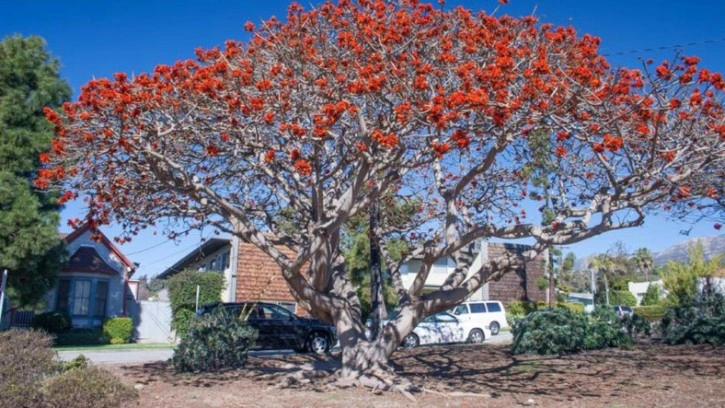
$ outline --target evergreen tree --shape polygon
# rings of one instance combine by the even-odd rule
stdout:
[[[70,87],[59,75],[60,63],[48,53],[43,39],[35,36],[25,38],[16,35],[3,39],[0,43],[0,269],[5,268],[9,270],[8,291],[14,304],[31,305],[37,302],[52,285],[65,253],[62,243],[57,231],[60,209],[57,196],[35,189],[32,182],[41,164],[39,154],[48,150],[53,135],[52,126],[45,118],[43,111],[44,107],[57,108],[70,97]]]

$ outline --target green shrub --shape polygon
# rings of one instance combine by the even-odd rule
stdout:
[[[512,354],[561,354],[572,353],[584,350],[600,349],[612,347],[626,347],[633,344],[635,338],[640,335],[649,335],[650,325],[639,316],[631,318],[618,318],[610,307],[598,307],[590,318],[583,313],[573,311],[567,308],[560,308],[540,310],[530,314],[525,318],[516,322],[513,327],[514,338],[512,348]]]
[[[172,327],[176,332],[178,336],[183,338],[187,334],[189,323],[194,316],[196,303],[196,295],[197,285],[200,289],[199,300],[199,306],[221,301],[221,292],[224,286],[224,277],[221,273],[211,272],[201,272],[190,270],[185,270],[169,278],[168,286],[170,303],[172,311]]]
[[[667,309],[660,325],[664,342],[670,344],[700,344],[725,345],[725,297],[718,294],[709,299],[700,300]]]
[[[90,360],[81,354],[72,360],[64,361],[66,360],[58,360],[58,367],[57,372],[62,373],[74,369],[82,369],[87,368],[90,364]]]
[[[31,327],[35,329],[43,330],[49,333],[55,334],[67,330],[71,327],[71,318],[69,314],[62,312],[53,311],[40,314],[34,316],[31,322]]]
[[[576,313],[584,313],[585,311],[585,307],[583,303],[579,302],[560,302],[555,305],[559,308],[564,308]]]
[[[76,328],[58,334],[55,341],[55,345],[60,346],[79,346],[100,345],[109,344],[109,338],[105,335],[101,329],[83,328]]]
[[[72,369],[46,380],[42,389],[44,407],[53,408],[111,408],[131,406],[139,396],[136,390],[122,383],[112,372],[93,366],[89,367]]]
[[[661,290],[660,286],[652,283],[650,283],[645,294],[641,303],[642,306],[653,306],[661,304]]]
[[[133,333],[133,323],[131,318],[127,317],[116,317],[105,319],[103,325],[103,332],[110,340],[110,344],[124,344],[129,342]]]
[[[4,332],[0,332],[0,406],[7,407],[34,407],[40,405],[41,395],[39,391],[42,380],[56,369],[56,364],[54,360],[56,354],[49,348],[52,344],[52,337],[46,333],[38,331],[25,331],[11,330]]]
[[[651,305],[647,306],[642,306],[633,308],[634,314],[641,316],[645,319],[649,321],[655,321],[660,320],[664,315],[667,308],[663,305]]]
[[[619,291],[615,290],[610,292],[610,305],[623,305],[633,307],[637,306],[637,300],[635,296],[631,292],[624,290]]]
[[[562,354],[575,352],[583,349],[587,326],[587,317],[565,309],[547,309],[531,313],[525,318],[516,322],[513,328],[513,335],[512,354]]]
[[[183,372],[214,371],[239,368],[245,365],[249,349],[257,338],[257,332],[243,321],[236,315],[221,308],[215,308],[210,313],[195,317],[190,321],[188,334],[181,342],[175,351],[172,361],[177,370]]]

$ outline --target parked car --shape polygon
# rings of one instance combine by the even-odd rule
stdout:
[[[491,335],[497,335],[501,328],[509,328],[505,313],[505,309],[502,303],[498,301],[469,301],[459,305],[452,310],[452,313],[466,325],[471,328],[477,328],[481,330],[490,329]]]
[[[481,343],[487,338],[491,338],[491,331],[487,328],[470,327],[459,319],[448,312],[442,312],[425,318],[418,323],[411,333],[404,337],[401,343],[401,347],[407,348],[411,348],[423,345],[457,343],[467,342],[474,343]],[[366,321],[366,337],[370,340],[370,330],[371,320]],[[392,319],[386,319],[381,323],[384,325]]]
[[[618,317],[632,316],[634,313],[632,308],[628,306],[622,305],[618,305],[614,306],[611,306]]]
[[[299,317],[283,307],[274,304],[262,302],[246,302],[244,303],[217,303],[204,306],[199,310],[198,314],[205,314],[217,307],[222,307],[230,312],[243,317],[247,316],[247,323],[258,331],[258,338],[256,348],[269,349],[292,349],[298,352],[310,352],[319,354],[328,352],[337,339],[335,327],[315,319]]]
[[[469,328],[457,318],[450,313],[444,312],[427,317],[419,322],[415,329],[403,339],[401,346],[407,348],[416,347],[420,345],[455,343],[470,342],[479,343],[490,337],[491,333],[489,329]]]

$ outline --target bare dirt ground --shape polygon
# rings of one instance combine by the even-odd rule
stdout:
[[[569,407],[725,407],[725,348],[706,346],[671,346],[648,344],[629,350],[603,350],[561,357],[553,356],[511,356],[506,346],[438,346],[399,351],[393,357],[395,371],[425,390],[415,395],[416,403],[397,393],[389,392],[381,393],[359,388],[335,389],[329,385],[330,377],[303,379],[299,381],[289,381],[289,374],[320,373],[312,370],[334,370],[339,367],[339,355],[319,357],[304,355],[250,357],[247,369],[216,374],[178,375],[168,363],[154,363],[142,365],[118,365],[111,367],[129,384],[140,388],[140,407],[347,407],[510,407],[514,406]]]

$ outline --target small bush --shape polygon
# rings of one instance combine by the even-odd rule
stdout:
[[[133,332],[133,326],[132,319],[127,317],[115,317],[106,319],[103,324],[103,332],[110,340],[110,344],[122,344],[130,342]]]
[[[587,317],[565,309],[548,309],[529,314],[526,318],[517,321],[513,328],[513,335],[512,354],[562,354],[575,352],[583,349],[587,326]]]
[[[172,311],[172,327],[176,332],[178,336],[184,338],[187,334],[189,324],[195,313],[196,294],[197,286],[200,288],[199,305],[204,305],[221,301],[221,292],[224,286],[224,277],[221,273],[211,272],[201,272],[190,270],[185,270],[171,277],[168,282],[169,298]]]
[[[513,328],[514,338],[512,348],[512,354],[561,354],[572,353],[584,350],[600,349],[612,347],[626,347],[631,345],[636,337],[642,334],[649,335],[649,324],[640,317],[628,318],[618,318],[611,308],[601,307],[596,309],[591,317],[565,308],[545,309],[530,314],[525,318],[516,322]]]
[[[53,408],[112,408],[130,406],[138,397],[136,390],[124,384],[115,375],[108,371],[97,367],[85,367],[72,369],[46,380],[42,389],[44,407]]]
[[[661,289],[659,285],[652,283],[650,283],[644,296],[641,303],[642,306],[653,306],[661,304]]]
[[[213,309],[210,313],[193,318],[189,325],[188,335],[181,341],[174,354],[172,361],[177,370],[183,372],[214,371],[239,368],[245,365],[249,349],[257,338],[257,332],[233,313],[228,312],[223,307]]]
[[[627,290],[616,290],[610,292],[610,305],[623,305],[633,307],[637,306],[637,299],[632,293]]]
[[[663,305],[651,305],[649,306],[642,306],[633,308],[634,314],[641,316],[645,319],[650,322],[660,320],[664,315],[667,308]]]
[[[58,334],[55,341],[55,345],[60,346],[79,346],[100,345],[109,344],[109,338],[105,335],[101,329],[83,328],[76,328]]]
[[[725,345],[725,297],[718,294],[709,299],[700,300],[667,309],[660,325],[664,342],[670,344],[700,344]]]
[[[62,312],[53,311],[44,313],[34,316],[31,322],[31,327],[39,330],[43,330],[49,333],[56,334],[68,330],[71,326],[71,318],[69,314]]]
[[[58,367],[57,372],[62,373],[74,369],[82,369],[87,368],[90,364],[90,360],[80,353],[75,359],[67,361],[61,360],[58,363]]]
[[[44,378],[55,370],[56,364],[54,360],[56,354],[49,348],[52,344],[52,337],[41,331],[23,331],[12,330],[0,333],[0,406],[7,407],[34,407],[40,404],[41,396],[39,391],[41,382]]]

